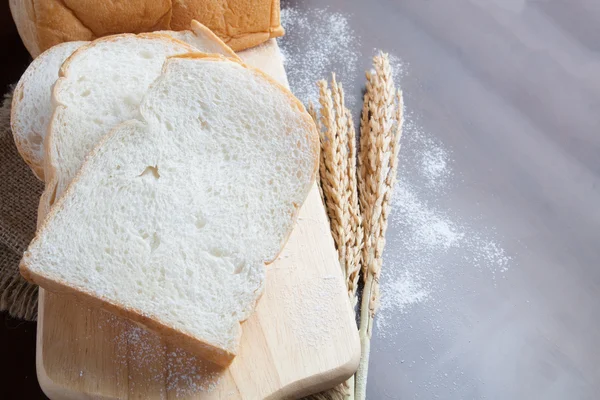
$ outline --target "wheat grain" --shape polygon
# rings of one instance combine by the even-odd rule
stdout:
[[[345,279],[349,297],[354,307],[357,301],[356,294],[360,272],[361,253],[363,242],[362,219],[359,207],[356,171],[356,133],[350,112],[345,106],[345,98],[342,85],[338,83],[334,74],[332,74],[331,91],[325,81],[318,82],[321,108],[321,115],[319,119],[315,107],[309,104],[309,112],[318,123],[321,145],[321,161],[320,174],[323,200],[330,220],[330,226],[337,250],[340,263]],[[354,376],[342,385],[322,394],[321,398],[354,399]]]
[[[393,179],[387,176],[395,175],[397,162],[395,158],[397,145],[393,141],[397,139],[394,128],[396,114],[395,93],[393,80],[387,54],[380,54],[374,58],[374,72],[367,75],[368,82],[366,98],[369,104],[363,108],[362,124],[360,158],[362,162],[359,168],[360,186],[361,212],[363,216],[365,242],[362,267],[365,280],[368,274],[372,274],[378,281],[381,265],[381,255],[385,240],[389,202],[393,188]]]
[[[356,172],[356,134],[350,112],[345,106],[345,98],[342,85],[338,83],[333,73],[331,84],[331,91],[324,80],[318,83],[320,95],[321,111],[320,123],[322,127],[321,134],[322,160],[321,178],[324,200],[330,220],[332,233],[338,252],[340,262],[344,275],[349,296],[353,304],[356,304],[356,291],[358,283],[362,247],[363,243],[362,222],[359,205]],[[317,114],[313,106],[310,111],[316,119]]]
[[[341,221],[340,231],[344,233],[339,236],[342,242],[338,245],[340,264],[341,262],[345,278],[347,281],[349,270],[353,268],[349,264],[348,249],[351,239],[349,205],[347,194],[347,190],[349,178],[347,174],[348,154],[348,133],[347,116],[344,105],[344,94],[342,86],[336,80],[335,74],[332,74],[331,89],[333,104],[335,128],[329,138],[335,153],[334,175],[339,185],[339,192],[340,206],[343,217]]]
[[[332,83],[333,102],[336,115],[337,134],[336,136],[337,144],[342,160],[339,171],[342,181],[342,189],[343,207],[346,237],[346,242],[344,246],[344,253],[339,256],[343,260],[348,294],[354,306],[356,302],[356,296],[360,267],[360,261],[363,241],[362,222],[358,200],[358,195],[356,171],[356,134],[350,111],[345,105],[344,93],[342,85],[338,83],[333,74]]]

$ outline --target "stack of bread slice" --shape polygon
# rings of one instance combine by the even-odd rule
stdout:
[[[20,265],[23,276],[50,291],[73,294],[84,301],[130,319],[209,360],[225,366],[233,360],[239,347],[241,324],[252,313],[265,285],[265,265],[277,257],[293,228],[299,211],[314,181],[318,162],[318,136],[314,123],[300,102],[286,89],[260,71],[244,65],[234,53],[205,27],[194,22],[191,31],[116,35],[89,42],[66,43],[49,49],[33,62],[17,86],[13,100],[12,125],[18,149],[36,175],[45,181],[47,187],[40,201],[39,229]]]

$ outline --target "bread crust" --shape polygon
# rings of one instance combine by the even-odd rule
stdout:
[[[11,130],[13,133],[13,138],[18,152],[23,159],[37,178],[42,181],[44,180],[44,172],[43,168],[36,164],[30,156],[30,151],[26,148],[24,143],[20,140],[17,132],[21,131],[21,129],[17,122],[16,115],[21,103],[23,99],[23,88],[25,83],[24,81],[25,75],[19,81],[13,92],[13,95],[11,105],[10,120]]]
[[[241,61],[240,57],[236,54],[234,50],[224,42],[210,29],[206,26],[196,20],[192,20],[189,28],[193,33],[203,35],[209,38],[220,45],[223,51],[227,56],[229,58],[237,61]]]
[[[20,264],[20,271],[23,277],[29,281],[37,284],[47,290],[62,295],[68,295],[89,305],[103,309],[120,317],[129,319],[147,329],[157,333],[166,340],[177,346],[199,355],[203,358],[216,364],[225,367],[229,365],[235,357],[235,354],[215,345],[196,338],[184,332],[175,329],[158,321],[134,308],[114,304],[85,291],[71,286],[64,282],[56,280],[49,279],[42,275],[37,274],[25,267],[26,263],[27,252]]]
[[[9,0],[9,7],[18,32],[26,48],[32,57],[36,57],[43,52],[40,47],[37,37],[37,29],[35,21],[33,0]]]
[[[197,20],[212,30],[236,52],[259,44],[271,38],[284,35],[284,31],[280,24],[280,0],[262,0],[258,1],[230,0],[224,3],[220,0],[130,0],[123,2],[109,2],[98,0],[10,0],[10,8],[20,36],[29,52],[34,58],[47,49],[62,42],[80,40],[90,41],[104,36],[121,33],[137,33],[161,30],[183,30],[188,29],[192,20]]]
[[[173,37],[176,39],[178,38],[171,33],[186,32],[184,31],[190,32],[195,36],[207,39],[211,41],[215,44],[220,47],[220,52],[228,58],[237,61],[241,61],[240,57],[220,38],[212,31],[207,27],[196,20],[192,20],[188,29],[180,31],[156,31],[152,33],[164,34],[168,36]],[[196,49],[197,52],[201,50]]]

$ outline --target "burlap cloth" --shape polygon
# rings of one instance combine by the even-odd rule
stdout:
[[[37,316],[37,305],[38,291],[37,286],[28,283],[20,276],[18,267],[22,254],[35,234],[38,201],[43,189],[43,184],[36,178],[17,152],[10,128],[10,105],[12,97],[12,92],[5,95],[0,110],[0,311],[8,311],[11,316],[28,320],[35,320]]]

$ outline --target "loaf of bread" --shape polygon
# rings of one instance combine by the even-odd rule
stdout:
[[[299,211],[315,178],[318,161],[318,135],[312,120],[302,105],[291,93],[259,71],[218,55],[189,54],[169,58],[161,74],[143,97],[135,119],[120,124],[95,147],[60,200],[56,203],[25,254],[20,270],[26,278],[49,290],[72,294],[146,326],[179,345],[221,365],[229,364],[237,352],[241,332],[240,323],[250,315],[264,287],[264,265],[275,259],[291,232]],[[126,91],[105,90],[97,85],[119,86],[123,81],[112,79],[119,66],[108,67],[102,80],[89,76],[89,62],[96,60],[112,43],[93,42],[85,52],[90,52],[89,58],[76,67],[67,67],[67,80],[55,89],[72,110],[52,120],[59,130],[68,125],[73,132],[84,130],[80,116],[87,114],[112,121],[115,116],[132,115]],[[78,99],[96,95],[96,108],[80,107]],[[145,60],[147,48],[131,42],[131,51]],[[63,173],[71,175],[81,156],[72,163],[68,163]],[[61,143],[62,150],[71,143]]]
[[[279,0],[168,0],[138,0],[116,1],[93,0],[9,0],[11,11],[19,33],[27,49],[34,58],[47,49],[57,44],[68,41],[88,41],[108,35],[120,33],[136,33],[160,30],[188,30],[192,20],[197,20],[212,30],[233,49],[237,51],[257,45],[271,38],[283,35],[284,31],[280,24],[280,9]]]

